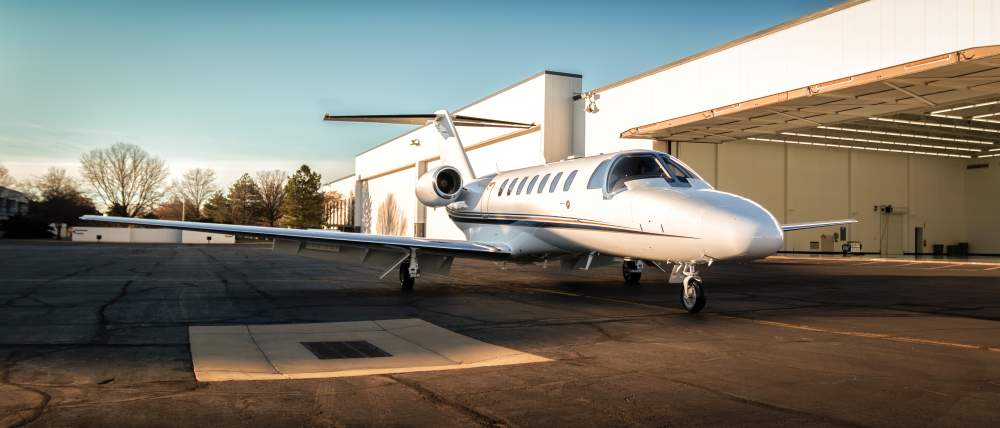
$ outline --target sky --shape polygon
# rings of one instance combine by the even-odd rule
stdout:
[[[165,1],[0,1],[0,161],[18,180],[32,177],[55,165],[77,175],[80,154],[118,142],[134,143],[167,162],[174,177],[193,167],[216,169],[222,185],[228,185],[242,173],[274,168],[292,171],[304,162],[323,174],[325,182],[353,172],[353,156],[409,129],[403,125],[323,123],[323,113],[346,114],[429,113],[441,108],[455,109],[545,69],[582,74],[584,90],[599,87],[838,3],[831,0],[709,1],[437,1],[425,2],[335,1]]]

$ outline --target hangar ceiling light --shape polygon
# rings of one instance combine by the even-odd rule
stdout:
[[[849,128],[829,126],[818,126],[817,129],[824,129],[856,133],[861,133],[879,135],[894,136],[908,138],[912,138],[942,141],[947,141],[963,143],[991,145],[992,142],[981,140],[976,140],[928,135],[904,133],[856,128]]]
[[[915,154],[944,157],[961,158],[972,158],[972,156],[932,152],[892,149],[842,144],[823,143],[797,140],[783,139],[776,139],[756,137],[748,137],[747,140],[780,143],[812,146],[836,148],[855,150],[861,150],[881,152],[887,152],[907,154]],[[977,157],[990,157],[1000,155],[1000,154],[994,155],[986,155]]]
[[[785,135],[805,137],[858,142],[866,143],[892,145],[916,147],[936,149],[949,150],[964,151],[977,153],[981,152],[981,149],[935,145],[884,140],[858,138],[829,135],[814,134],[790,132],[782,132],[781,135]]]
[[[621,137],[680,142],[721,144],[749,140],[880,151],[963,158],[993,156],[1000,143],[1000,95],[1000,45],[963,50],[851,76],[636,127],[622,132]],[[910,147],[922,150],[895,150],[883,146]]]
[[[946,123],[942,123],[921,121],[900,119],[879,117],[870,117],[867,119],[871,120],[898,123],[920,126],[943,128],[948,128],[974,131],[979,132],[996,133],[1000,134],[1000,129],[994,129],[968,126]]]

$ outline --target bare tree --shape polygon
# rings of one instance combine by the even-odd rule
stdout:
[[[81,156],[81,171],[83,176],[93,187],[97,196],[102,200],[112,214],[134,217],[149,212],[164,195],[163,184],[169,173],[164,161],[151,156],[139,146],[123,143],[117,143],[106,149],[96,149]]]
[[[265,170],[256,172],[256,181],[261,197],[261,215],[264,222],[271,226],[275,226],[282,216],[282,206],[285,195],[285,184],[287,180],[287,173],[280,170]]]
[[[189,217],[199,217],[203,205],[219,188],[215,182],[215,172],[210,169],[197,168],[186,171],[181,180],[173,184],[173,192],[180,198],[187,201],[188,208],[194,215]]]
[[[65,169],[54,167],[50,167],[45,174],[32,180],[26,182],[26,191],[33,199],[40,200],[45,200],[55,197],[71,195],[78,195],[82,194],[80,182],[75,178],[68,175]]]
[[[16,181],[13,177],[9,175],[8,169],[2,165],[0,165],[0,187],[11,187],[15,185]]]

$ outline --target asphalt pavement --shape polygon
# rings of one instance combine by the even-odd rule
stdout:
[[[666,284],[667,275],[647,268],[640,288],[623,287],[618,266],[568,274],[538,265],[500,265],[478,261],[457,261],[451,276],[423,276],[412,293],[402,293],[393,278],[378,280],[376,270],[272,253],[267,245],[249,244],[212,246],[83,244],[0,240],[0,426],[438,426],[893,426],[996,426],[1000,411],[1000,265],[852,259],[775,259],[739,265],[715,265],[703,274],[709,304],[703,314],[689,315],[679,307],[679,287]],[[300,323],[379,320],[415,317],[483,342],[545,357],[554,361],[519,365],[308,380],[197,382],[193,376],[188,326]]]

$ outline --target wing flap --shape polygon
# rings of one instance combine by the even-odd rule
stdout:
[[[857,220],[853,219],[842,219],[838,220],[832,220],[808,222],[786,224],[781,226],[782,230],[786,232],[791,231],[816,228],[841,225],[848,224],[857,223]]]
[[[370,248],[394,251],[397,255],[402,250],[413,248],[435,254],[449,256],[500,258],[510,255],[510,249],[500,244],[496,244],[456,240],[444,240],[318,230],[287,229],[285,228],[178,221],[90,215],[84,215],[81,220],[107,223],[162,227],[186,230],[246,235],[269,238],[275,238],[275,251],[291,253],[299,253],[304,250],[334,253],[341,251],[340,247]]]

